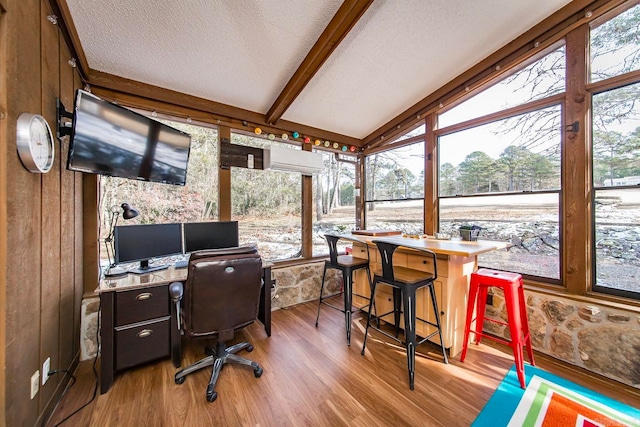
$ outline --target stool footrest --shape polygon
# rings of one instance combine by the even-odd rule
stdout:
[[[509,324],[506,322],[495,319],[485,317],[483,320],[486,321],[492,322],[498,324],[500,324],[504,326],[508,326]],[[471,320],[471,323],[477,321],[477,318],[475,318]]]
[[[321,301],[320,304],[322,304],[341,312],[344,313],[345,311],[344,307],[339,307],[325,301]],[[365,308],[368,308],[368,304],[361,307],[353,306],[352,307],[350,311],[352,312],[350,313],[356,313],[360,311],[365,310],[366,312]]]
[[[406,340],[398,338],[394,336],[388,332],[370,323],[369,328],[373,329],[395,341],[404,345],[406,345]],[[418,340],[416,340],[416,345],[420,345],[438,334],[438,329],[437,331],[432,332],[426,336],[422,337]],[[371,319],[372,320],[376,319],[373,316]],[[388,323],[389,325],[393,326],[392,324]]]
[[[469,332],[488,339],[491,339],[502,344],[504,344],[510,346],[511,342],[500,338],[493,335],[486,334],[484,333],[471,330]]]
[[[469,333],[472,333],[488,339],[491,339],[497,342],[510,346],[512,345],[512,341],[509,341],[501,338],[494,335],[488,334],[471,330],[470,329]],[[529,338],[529,334],[526,334],[523,338],[523,346],[526,346],[527,339]]]

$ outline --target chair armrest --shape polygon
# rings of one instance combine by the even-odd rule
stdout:
[[[176,307],[177,323],[177,327],[179,331],[181,328],[181,323],[180,304],[183,294],[184,290],[184,286],[182,282],[172,282],[169,286],[169,294]]]

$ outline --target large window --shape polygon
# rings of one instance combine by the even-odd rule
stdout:
[[[231,197],[232,219],[239,221],[239,236],[241,244],[256,244],[263,258],[271,261],[302,257],[302,228],[301,219],[302,197],[301,174],[277,171],[240,168],[233,167],[231,173]],[[273,144],[283,145],[285,144],[234,133],[232,137],[232,143],[254,147],[267,148]],[[300,147],[286,145],[294,150]]]
[[[520,105],[530,101],[545,98],[551,95],[564,92],[565,60],[565,49],[563,44],[562,46],[518,72],[504,79],[455,107],[439,115],[438,120],[439,129],[450,125]]]
[[[535,102],[527,113],[510,114],[508,108],[521,104],[521,110],[527,110],[527,101],[542,100],[564,90],[564,47],[561,47],[439,117],[438,156],[439,231],[457,237],[461,225],[474,225],[482,227],[481,238],[511,242],[513,246],[507,250],[493,252],[479,256],[480,266],[518,272],[527,276],[543,278],[553,282],[560,280],[560,225],[561,106],[558,102],[542,107]],[[449,132],[441,126],[441,121],[450,124],[466,121],[467,125],[458,126]],[[496,113],[491,118],[481,118],[489,113]]]
[[[326,152],[322,152],[324,160],[322,173],[313,176],[313,256],[327,255],[329,251],[328,245],[323,236],[328,232],[335,232],[346,233],[356,229],[355,223],[356,213],[355,209],[356,191],[355,185],[356,157],[348,155]],[[348,246],[346,241],[342,240],[338,243]]]
[[[184,222],[218,220],[218,134],[216,129],[198,125],[162,120],[167,124],[190,134],[192,139],[185,187],[159,183],[152,183],[105,176],[100,177],[100,192],[101,196],[99,209],[101,218],[100,227],[100,235],[103,240],[109,234],[109,225],[112,208],[118,209],[122,203],[127,202],[141,214],[137,217],[126,222],[126,224]],[[106,263],[108,258],[102,244],[101,248],[101,262]]]
[[[626,75],[640,69],[640,36],[638,30],[640,23],[640,6],[637,5],[592,30],[590,38],[591,48],[591,82],[604,81],[606,86],[592,96],[592,137],[594,225],[593,236],[595,250],[594,263],[595,278],[593,288],[597,291],[636,298],[640,297],[640,107],[638,103],[640,96],[640,78],[630,85]]]
[[[422,234],[424,230],[424,142],[418,142],[367,156],[365,165],[366,175],[365,185],[366,191],[365,203],[366,209],[365,213],[366,229],[372,229],[398,230],[408,234]],[[406,139],[402,136],[399,140]]]

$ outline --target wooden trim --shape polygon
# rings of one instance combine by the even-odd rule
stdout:
[[[354,185],[355,191],[355,224],[356,230],[362,229],[364,222],[364,207],[363,203],[364,199],[364,170],[365,156],[361,153],[359,153],[356,158]]]
[[[231,172],[230,168],[223,168],[220,163],[218,171],[218,191],[219,189],[218,200],[219,212],[218,210],[219,221],[230,221],[232,216],[231,195]],[[218,136],[219,140],[218,149],[218,159],[221,160],[221,148],[223,143],[230,143],[231,139],[231,128],[224,126],[220,126],[218,129]]]
[[[186,116],[205,121],[215,118],[212,123],[217,124],[217,120],[224,121],[231,127],[239,129],[252,130],[256,127],[261,127],[264,131],[276,134],[298,132],[303,136],[309,136],[313,139],[319,139],[332,141],[347,145],[362,146],[361,141],[355,138],[316,128],[292,122],[281,120],[277,126],[271,126],[264,119],[264,115],[232,106],[159,87],[92,70],[88,82],[92,87],[92,92],[98,96],[111,98],[131,107],[158,110],[163,106],[169,109],[166,113],[171,114],[171,111],[185,111],[180,108],[190,109]],[[202,120],[199,115],[204,115]]]
[[[83,292],[92,292],[97,288],[99,281],[99,233],[100,225],[98,209],[100,197],[98,175],[75,173],[76,177],[80,177],[82,182],[81,189],[77,186],[75,192],[82,191],[82,213],[81,218],[82,224],[83,248],[82,252],[83,280]],[[81,261],[77,259],[76,262]]]
[[[8,139],[10,127],[15,131],[15,127],[9,126],[7,110],[8,105],[7,86],[9,78],[16,76],[8,74],[8,57],[9,53],[8,42],[15,42],[15,32],[11,35],[7,28],[7,18],[4,0],[2,2],[0,9],[0,140],[0,186],[0,350],[0,366],[4,367],[0,372],[0,414],[6,414],[8,408],[7,395],[7,363],[6,359],[7,337],[7,311],[8,306],[7,283],[8,276],[7,271],[8,227],[7,207],[8,203],[7,191],[8,183],[7,178],[8,160],[7,156],[9,143]],[[0,425],[4,426],[6,422],[5,415],[1,416]]]
[[[615,7],[602,14],[598,15],[598,17],[590,21],[590,28],[592,29],[613,18],[616,16],[637,5],[640,4],[640,0],[630,0],[628,1],[618,1],[618,6]]]
[[[425,115],[437,110],[440,104],[450,102],[483,85],[517,65],[527,58],[546,48],[560,39],[573,29],[596,18],[623,3],[624,0],[575,0],[570,3],[531,29],[458,76],[411,107],[374,131],[362,140],[362,145],[366,147],[384,136],[386,140],[391,140],[405,129],[419,120]],[[588,18],[584,15],[588,11],[593,14]],[[500,70],[495,69],[500,65]]]
[[[438,162],[437,137],[433,131],[437,122],[437,117],[435,113],[431,113],[425,119],[425,124],[426,132],[425,136],[424,183],[424,199],[423,220],[424,234],[433,235],[438,231],[439,217],[438,178]]]
[[[409,145],[416,142],[423,141],[425,137],[425,134],[421,134],[416,136],[415,136],[398,141],[396,140],[392,142],[385,145],[383,141],[378,141],[375,143],[369,145],[364,151],[365,154],[376,153],[374,152],[385,151],[392,148],[396,148],[402,146]]]
[[[83,79],[84,80],[91,70],[89,66],[79,37],[76,29],[68,6],[66,0],[48,0],[54,14],[58,17],[58,22],[57,24],[61,31],[67,45],[71,53],[75,58],[77,62],[77,69]]]
[[[374,0],[345,0],[296,71],[286,85],[266,114],[265,122],[272,124],[276,123],[305,87],[362,16]]]
[[[58,151],[60,146],[59,141],[55,141],[55,149],[54,164],[50,171],[42,176],[41,221],[42,236],[41,241],[41,266],[40,271],[41,279],[39,360],[43,361],[50,357],[51,366],[61,366],[59,355],[60,351],[59,341],[62,297],[60,277],[61,267],[67,260],[61,256],[60,238],[62,233],[61,224],[63,215],[68,215],[68,211],[64,208],[61,199],[61,173],[59,165],[60,159]],[[41,80],[40,87],[42,96],[40,110],[47,121],[53,127],[56,120],[56,100],[60,95],[60,70],[59,66],[60,46],[58,29],[46,18],[51,12],[46,2],[42,1],[40,11],[40,42]],[[59,377],[53,377],[45,384],[40,386],[39,396],[41,401],[40,409],[51,399],[54,394]],[[41,371],[41,376],[47,374]]]
[[[313,208],[314,204],[313,195],[313,177],[306,175],[301,175],[302,183],[301,211],[302,245],[302,258],[307,259],[313,257]],[[304,144],[301,150],[308,151],[312,151],[311,144]]]
[[[640,79],[640,70],[636,70],[630,72],[593,83],[587,84],[586,90],[592,94],[600,93],[605,91],[619,88],[628,85],[637,83]]]
[[[75,193],[82,191],[75,187],[76,173],[66,170],[70,137],[65,137],[58,140],[58,151],[56,156],[59,160],[59,167],[61,179],[60,201],[63,212],[60,226],[62,231],[60,241],[61,264],[60,279],[61,287],[60,292],[62,296],[60,306],[60,323],[59,346],[60,350],[59,367],[68,367],[73,365],[74,358],[79,354],[79,348],[74,348],[75,338],[78,334],[74,326],[74,318],[80,318],[80,313],[75,313],[74,304],[76,289],[83,290],[82,277],[75,275],[76,234],[80,234],[75,226],[76,216],[82,221],[82,206],[75,205]],[[70,55],[68,48],[63,39],[58,37],[60,47],[59,51],[60,85],[60,98],[64,105],[72,105],[75,91],[74,80],[78,74],[76,70],[65,65]],[[80,264],[80,258],[76,262]],[[81,245],[77,245],[80,250]],[[64,379],[60,379],[61,384]]]
[[[394,143],[382,146],[373,147],[364,151],[364,155],[370,155],[406,146],[416,143],[421,142],[425,140],[425,134],[417,136],[394,142]]]
[[[589,26],[585,24],[567,35],[566,95],[564,129],[568,124],[577,122],[580,128],[576,131],[562,131],[562,164],[561,233],[562,237],[561,274],[562,282],[569,293],[583,295],[591,288],[592,278],[592,270],[591,265],[593,245],[584,241],[591,242],[591,200],[591,154],[589,133],[591,106],[591,95],[586,91],[585,84],[588,74],[588,60]]]
[[[441,129],[437,129],[433,132],[438,136],[452,133],[470,128],[523,114],[537,110],[561,104],[565,98],[565,93],[561,93],[545,98],[529,102],[525,104],[521,104],[510,108],[455,124]]]

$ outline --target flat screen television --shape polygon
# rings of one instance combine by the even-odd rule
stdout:
[[[169,264],[150,265],[150,259],[158,257],[164,257],[182,254],[182,225],[178,223],[169,223],[165,224],[144,224],[124,226],[117,226],[114,231],[115,257],[116,264],[135,262],[139,261],[139,267],[127,270],[131,273],[141,274],[169,267]]]
[[[147,181],[179,185],[185,185],[191,141],[191,135],[116,104],[103,100],[84,90],[78,90],[75,97],[72,128],[67,168],[70,170]]]
[[[226,248],[239,246],[238,221],[222,221],[218,222],[209,222],[183,223],[184,241],[184,252],[189,253],[200,250]]]

